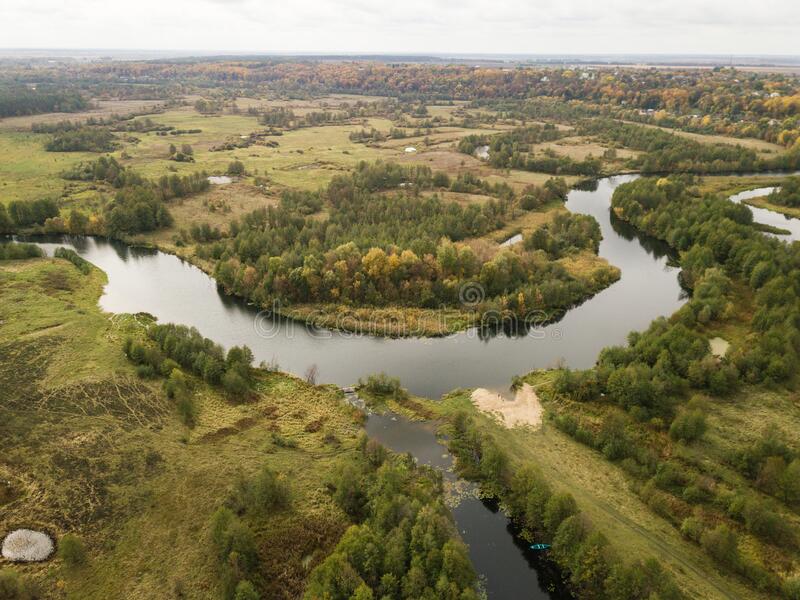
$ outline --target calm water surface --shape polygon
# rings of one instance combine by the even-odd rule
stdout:
[[[790,241],[796,241],[800,240],[800,220],[766,209],[748,205],[748,207],[751,211],[755,222],[776,227],[790,231],[789,235],[779,234],[781,235],[770,234],[778,239]],[[738,203],[744,200],[755,198],[767,195],[776,189],[775,187],[764,187],[741,192],[730,197],[731,201]]]

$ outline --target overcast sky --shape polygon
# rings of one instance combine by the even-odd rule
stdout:
[[[0,0],[0,48],[74,48],[161,49],[217,51],[297,52],[510,53],[553,54],[573,53],[800,54],[800,0],[430,0]]]

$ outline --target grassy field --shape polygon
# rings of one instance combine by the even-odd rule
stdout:
[[[774,186],[779,185],[783,177],[771,175],[733,176],[724,175],[720,176],[705,176],[699,179],[698,190],[702,193],[711,193],[729,196],[743,191],[757,188]]]
[[[360,428],[359,419],[333,389],[313,387],[286,375],[261,373],[254,400],[236,404],[198,380],[192,384],[200,409],[197,425],[191,431],[182,424],[158,383],[136,378],[120,347],[126,335],[142,335],[141,318],[101,313],[96,304],[106,277],[96,269],[84,277],[68,262],[52,259],[0,262],[0,389],[4,395],[0,408],[0,535],[18,527],[38,527],[59,539],[68,532],[80,536],[90,554],[85,566],[69,567],[59,559],[13,568],[39,583],[49,597],[84,599],[131,598],[219,598],[220,580],[208,537],[209,516],[226,500],[236,479],[267,465],[288,482],[293,496],[290,509],[259,521],[256,530],[263,581],[270,598],[296,598],[302,591],[307,574],[336,543],[347,522],[326,492],[325,484],[333,475],[335,466],[353,450]]]
[[[44,151],[43,145],[47,135],[9,130],[0,130],[0,202],[7,203],[13,200],[31,200],[47,196],[60,197],[68,183],[59,176],[63,171],[85,160],[93,159],[94,155],[87,153],[50,153]]]

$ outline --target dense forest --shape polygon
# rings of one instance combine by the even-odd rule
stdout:
[[[657,128],[628,124],[606,119],[595,119],[582,122],[577,129],[583,134],[597,136],[603,141],[618,144],[644,153],[628,162],[629,166],[645,173],[717,173],[774,170],[793,170],[800,166],[800,149],[767,159],[759,158],[754,150],[738,145],[724,145],[706,144]]]
[[[378,306],[397,305],[424,307],[459,306],[463,285],[479,281],[485,292],[485,302],[479,310],[510,310],[521,317],[534,310],[550,313],[573,304],[611,282],[578,280],[550,259],[576,250],[596,248],[600,234],[596,223],[591,218],[565,214],[547,229],[545,241],[538,238],[528,246],[531,252],[505,249],[487,260],[480,260],[469,245],[457,242],[484,235],[504,225],[514,209],[503,188],[499,199],[465,206],[441,200],[437,195],[417,195],[412,191],[384,192],[401,184],[422,190],[449,183],[449,179],[424,167],[408,167],[381,163],[360,165],[352,175],[335,177],[321,195],[296,192],[284,194],[279,206],[258,210],[231,224],[231,239],[212,242],[197,249],[200,257],[216,259],[215,277],[225,288],[263,304],[323,302]],[[329,213],[325,220],[302,216],[317,210],[325,203]],[[540,192],[551,199],[559,198],[562,191],[557,183]],[[450,181],[450,189],[458,189],[464,182]],[[480,180],[473,180],[473,185],[482,187]]]
[[[7,117],[30,115],[52,112],[76,112],[86,110],[90,107],[89,101],[79,91],[48,87],[40,88],[25,86],[9,86],[0,84],[0,118]]]
[[[238,61],[133,62],[78,66],[67,69],[39,70],[37,77],[65,83],[77,76],[91,78],[99,89],[114,89],[121,93],[144,93],[158,81],[161,93],[178,82],[191,82],[202,85],[220,85],[250,93],[268,91],[295,94],[301,97],[334,92],[384,96],[407,100],[491,102],[524,101],[534,98],[552,98],[567,111],[569,103],[577,103],[592,113],[699,132],[759,138],[791,148],[800,137],[798,114],[800,107],[800,90],[795,79],[789,75],[745,72],[727,68],[709,69],[615,69],[530,67],[511,69],[460,65],[385,64],[373,62],[317,62],[275,58],[267,60]]]
[[[332,483],[334,500],[355,524],[347,530],[332,553],[312,573],[304,596],[309,600],[320,598],[407,598],[461,600],[477,599],[476,585],[477,577],[470,562],[466,546],[459,538],[450,514],[442,499],[442,476],[428,467],[418,467],[410,456],[391,456],[375,442],[364,437],[361,442],[361,456],[358,462],[343,466],[337,480]]]

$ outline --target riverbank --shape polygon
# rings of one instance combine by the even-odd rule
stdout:
[[[791,218],[800,219],[800,208],[783,206],[769,202],[768,196],[760,196],[762,197],[749,198],[742,201],[746,204],[758,208],[764,209],[779,213]]]
[[[451,308],[421,308],[405,306],[358,306],[316,303],[284,306],[259,306],[278,316],[311,326],[332,331],[389,338],[431,338],[442,337],[482,326],[482,314],[478,306],[467,309]],[[552,262],[561,267],[587,291],[568,305],[546,310],[530,307],[535,313],[534,319],[527,324],[539,327],[556,322],[568,311],[585,302],[620,279],[622,271],[607,260],[589,251],[579,251]],[[197,257],[191,246],[179,245],[163,239],[163,235],[140,235],[120,240],[131,246],[151,249],[174,255],[200,269],[214,279],[215,262]],[[502,320],[522,325],[525,316],[503,314]],[[249,302],[248,298],[238,295],[231,290],[224,290],[229,295]],[[496,327],[494,312],[490,322]]]
[[[504,467],[510,478],[526,464],[533,465],[554,491],[573,494],[579,511],[608,540],[610,553],[617,560],[628,562],[631,556],[655,558],[689,597],[716,599],[766,598],[751,591],[733,578],[720,574],[710,558],[699,548],[686,539],[666,520],[654,514],[635,492],[624,472],[604,459],[602,455],[586,447],[558,430],[551,419],[558,407],[548,403],[547,394],[542,398],[546,412],[542,428],[509,428],[502,422],[475,405],[472,390],[460,390],[447,395],[439,402],[425,402],[426,409],[434,412],[440,424],[440,434],[445,434],[448,441],[453,437],[452,424],[465,416],[473,422],[473,428],[484,441],[483,452],[490,445],[503,454],[508,461]],[[554,372],[542,371],[527,376],[525,381],[538,389],[546,389]],[[483,492],[493,496],[498,490],[487,483]],[[501,497],[501,507],[508,509],[509,497]],[[547,537],[535,541],[552,541]]]

